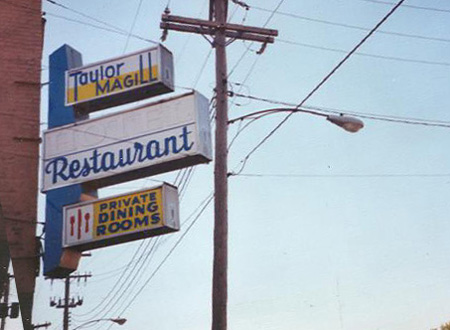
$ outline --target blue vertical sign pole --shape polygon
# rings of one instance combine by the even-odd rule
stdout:
[[[63,223],[63,206],[79,202],[84,188],[79,184],[75,184],[70,186],[48,191],[46,195],[46,211],[45,242],[44,265],[44,275],[53,278],[64,278],[76,269],[67,265],[63,260],[64,251],[62,247]],[[72,123],[83,118],[80,118],[73,107],[65,107],[65,71],[82,65],[82,57],[79,52],[67,45],[64,45],[51,54],[49,60],[49,96],[48,129]]]

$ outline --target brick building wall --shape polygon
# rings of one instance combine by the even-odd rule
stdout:
[[[3,215],[3,225],[6,230],[24,326],[25,330],[30,329],[33,295],[35,283],[36,247],[35,239],[37,208],[40,106],[40,83],[43,29],[41,10],[41,0],[0,0],[0,190],[0,203]]]

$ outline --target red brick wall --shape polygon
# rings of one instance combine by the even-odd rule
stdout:
[[[35,282],[34,274],[35,258],[35,237],[37,209],[39,134],[40,104],[40,81],[43,32],[41,14],[41,0],[0,0],[0,202],[3,212],[3,220],[6,230],[21,306],[22,318],[30,318],[32,298]],[[23,328],[28,329],[26,320]]]

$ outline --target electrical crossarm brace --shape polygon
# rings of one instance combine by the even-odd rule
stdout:
[[[166,31],[170,30],[200,34],[205,35],[214,35],[218,29],[224,30],[225,36],[230,38],[260,42],[264,44],[270,43],[274,43],[274,37],[278,36],[278,30],[268,29],[228,23],[224,24],[218,24],[217,22],[178,16],[163,14],[161,23],[160,24],[160,28]]]

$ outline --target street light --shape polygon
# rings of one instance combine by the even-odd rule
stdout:
[[[332,123],[340,127],[349,132],[354,133],[358,131],[364,127],[364,123],[360,120],[356,118],[344,115],[336,116],[338,115],[329,115],[325,118]]]
[[[99,321],[109,321],[122,325],[128,320],[124,318],[114,318],[116,319],[110,318],[104,318],[102,319],[92,320],[84,323],[80,325],[73,329],[74,330],[81,328],[89,324],[101,322]]]
[[[357,132],[364,127],[364,123],[360,119],[343,114],[339,115],[330,115],[326,114],[316,111],[294,108],[275,108],[271,109],[262,110],[251,113],[229,120],[228,123],[231,124],[237,121],[247,119],[258,119],[262,117],[270,114],[282,112],[301,113],[305,113],[317,116],[324,117],[329,121],[334,124],[349,132],[353,133]]]

